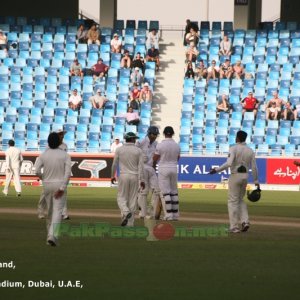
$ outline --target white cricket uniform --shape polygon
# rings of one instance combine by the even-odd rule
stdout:
[[[6,179],[5,186],[3,191],[4,195],[8,193],[8,190],[12,177],[14,178],[14,184],[16,192],[19,194],[21,193],[20,171],[23,159],[21,152],[19,149],[13,146],[11,146],[6,150],[5,154],[6,158]]]
[[[38,203],[38,214],[41,218],[45,216],[46,213],[47,215],[47,204],[46,199],[44,194],[44,190],[43,189]],[[66,190],[63,196],[65,199],[62,215],[65,217],[68,217],[67,206],[67,190]],[[67,145],[63,142],[64,143],[60,144],[59,149],[60,149],[66,152],[68,151],[68,149]]]
[[[140,217],[145,217],[147,214],[147,197],[150,190],[154,190],[153,191],[151,202],[152,206],[152,213],[154,216],[159,199],[160,191],[158,183],[158,179],[154,168],[153,167],[153,156],[155,152],[158,143],[155,141],[151,143],[148,136],[142,140],[137,142],[136,145],[138,147],[143,151],[143,155],[147,157],[147,161],[144,157],[144,169],[145,185],[145,189],[140,191],[138,199],[138,203],[140,208]]]
[[[229,213],[230,229],[239,228],[239,221],[242,222],[249,223],[249,219],[247,207],[246,203],[243,201],[243,197],[245,196],[249,170],[251,168],[254,181],[255,184],[258,184],[258,175],[256,163],[255,154],[252,149],[247,146],[245,142],[239,143],[234,146],[230,148],[229,153],[228,159],[223,165],[216,169],[217,172],[220,172],[226,169],[230,168],[231,174],[229,179],[228,200],[228,209]],[[246,169],[246,173],[239,173],[238,168],[243,165]]]
[[[159,186],[163,196],[164,201],[163,206],[165,215],[165,219],[170,219],[170,220],[179,218],[179,204],[177,182],[178,178],[177,171],[177,165],[180,155],[180,148],[178,144],[171,138],[166,138],[160,143],[158,145],[155,152],[160,157],[159,161],[158,176]]]
[[[71,159],[69,155],[64,151],[58,148],[56,149],[48,149],[40,155],[36,162],[35,167],[37,176],[43,181],[43,188],[48,210],[47,222],[47,226],[48,232],[47,240],[52,239],[55,243],[58,237],[58,234],[55,230],[56,226],[61,223],[63,209],[66,199],[63,195],[61,198],[54,198],[55,191],[61,190],[66,191],[67,187],[71,174]]]
[[[118,193],[117,200],[121,213],[124,218],[128,213],[132,213],[132,217],[128,221],[127,226],[134,226],[134,214],[137,208],[137,201],[138,193],[140,182],[144,182],[143,154],[141,150],[132,143],[126,143],[121,147],[117,148],[113,161],[111,173],[111,177],[114,177],[117,167],[119,164],[120,174],[118,181]]]

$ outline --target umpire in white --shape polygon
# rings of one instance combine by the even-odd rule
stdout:
[[[165,216],[165,220],[178,220],[179,216],[179,206],[178,191],[177,182],[178,178],[177,171],[177,164],[180,157],[180,148],[178,144],[173,140],[174,130],[170,125],[164,128],[163,134],[165,135],[165,139],[160,143],[157,146],[153,159],[153,166],[156,167],[157,162],[159,162],[158,175],[159,185],[163,198],[162,204],[163,206]]]
[[[8,143],[9,147],[6,151],[5,153],[6,159],[6,179],[5,186],[3,192],[3,193],[6,197],[8,193],[8,188],[9,188],[12,177],[14,178],[14,184],[17,195],[17,196],[21,196],[21,188],[20,175],[20,171],[23,159],[21,152],[18,148],[15,147],[15,143],[13,140],[9,140]]]
[[[118,165],[120,170],[120,175],[118,179],[118,192],[117,199],[118,205],[120,209],[122,217],[122,221],[121,226],[134,226],[134,214],[137,208],[137,202],[139,187],[144,190],[145,186],[144,179],[143,158],[143,154],[142,150],[135,146],[135,144],[137,137],[134,132],[129,132],[125,134],[125,139],[126,143],[121,147],[117,148],[114,158],[112,166],[111,175],[111,181],[113,185],[116,180],[115,175]]]
[[[58,234],[56,231],[57,226],[61,223],[63,209],[66,199],[64,196],[71,174],[71,158],[66,152],[59,148],[60,143],[60,139],[57,133],[54,132],[49,134],[48,141],[49,148],[44,152],[40,156],[37,160],[35,166],[37,176],[43,181],[43,190],[47,204],[48,211],[47,226],[48,230],[47,243],[52,246],[56,246],[57,242]]]
[[[255,154],[252,149],[247,146],[245,142],[247,137],[247,133],[243,131],[238,131],[236,135],[236,145],[232,146],[229,151],[229,155],[227,161],[223,165],[218,168],[215,168],[210,171],[211,175],[229,168],[230,168],[231,174],[229,179],[228,202],[228,206],[230,226],[230,233],[236,233],[248,231],[250,225],[249,220],[247,206],[243,199],[244,195],[245,196],[249,170],[251,169],[255,185],[259,187],[257,167],[256,164]],[[241,222],[242,228],[239,227],[239,222]]]

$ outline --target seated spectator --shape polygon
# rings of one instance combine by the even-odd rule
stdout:
[[[208,67],[207,72],[208,73],[207,78],[207,82],[211,79],[215,80],[219,78],[220,73],[220,69],[219,66],[216,66],[216,61],[214,60],[212,60],[211,65],[212,66]]]
[[[111,41],[111,52],[114,53],[121,53],[122,45],[122,43],[117,33],[116,32],[113,36],[113,39]]]
[[[186,21],[185,32],[183,44],[185,46],[187,46],[186,35],[190,33],[190,29],[192,28],[192,24],[190,20],[191,19],[187,19]]]
[[[93,24],[89,30],[87,34],[87,39],[88,39],[87,43],[90,44],[95,44],[100,45],[99,34],[99,32],[96,26],[96,24]]]
[[[221,64],[220,71],[220,77],[221,79],[224,78],[230,79],[233,73],[233,70],[231,65],[230,64],[230,60],[228,59],[227,58],[223,64]]]
[[[72,94],[69,98],[69,108],[75,111],[76,110],[80,109],[80,108],[82,104],[82,99],[80,95],[78,94],[77,89],[74,89]]]
[[[115,140],[111,145],[111,153],[115,153],[116,149],[124,145],[120,142],[119,138],[115,138]]]
[[[147,52],[146,61],[155,62],[156,66],[156,69],[158,72],[160,64],[159,57],[159,53],[158,49],[156,49],[153,45]]]
[[[155,29],[152,29],[148,34],[146,44],[147,49],[149,49],[153,46],[155,49],[159,49],[159,35]]]
[[[242,66],[241,61],[237,61],[233,66],[232,68],[233,70],[233,78],[238,79],[244,79],[245,75],[245,73],[243,65]]]
[[[229,112],[230,110],[230,106],[227,95],[223,94],[221,98],[218,103],[217,107],[217,111],[219,112],[223,111],[224,112]]]
[[[131,58],[129,55],[129,51],[127,50],[124,51],[124,56],[122,57],[121,62],[120,64],[121,68],[130,68],[132,63]]]
[[[140,95],[139,99],[141,103],[143,101],[148,102],[152,101],[153,95],[148,83],[146,82],[143,87],[141,91],[140,90]]]
[[[243,109],[242,111],[243,117],[245,112],[254,112],[254,117],[256,116],[259,103],[259,102],[255,97],[254,99],[253,94],[254,93],[250,92],[248,93],[248,97],[244,98],[241,102]]]
[[[106,97],[102,96],[101,95],[101,91],[102,90],[98,89],[95,95],[91,96],[89,99],[89,100],[91,103],[93,108],[96,109],[103,109],[105,107],[105,103],[109,100]]]
[[[140,118],[137,112],[134,112],[133,108],[131,107],[130,106],[127,110],[127,114],[126,112],[125,116],[127,124],[132,125],[138,125],[140,121]]]
[[[186,36],[186,41],[187,45],[191,45],[189,44],[192,43],[196,46],[198,45],[199,40],[199,36],[196,30],[192,27],[191,29],[190,27],[190,31]]]
[[[195,62],[199,53],[199,52],[195,46],[193,42],[191,42],[188,47],[186,53],[186,60],[188,61]]]
[[[140,69],[137,67],[136,66],[130,76],[132,84],[137,83],[139,87],[140,86],[141,86],[143,82],[143,75],[141,71],[140,73]]]
[[[74,59],[74,61],[71,66],[70,69],[70,76],[81,76],[81,78],[84,74],[83,73],[81,64],[78,61],[78,59]]]
[[[284,106],[283,117],[284,120],[289,120],[294,121],[292,120],[297,120],[299,119],[300,111],[300,106],[298,103],[297,105],[293,107],[290,102],[286,102]]]
[[[219,55],[228,56],[230,56],[232,52],[232,46],[231,42],[228,37],[227,35],[224,35],[223,39],[220,44],[220,48]]]
[[[130,92],[130,100],[138,100],[139,102],[140,92],[139,85],[135,82],[133,85],[133,86]]]
[[[285,104],[285,102],[284,100],[279,98],[278,96],[278,92],[274,92],[273,94],[273,98],[269,100],[267,104],[266,105],[266,120],[272,119],[270,120],[276,120],[280,118],[282,109]]]
[[[131,68],[135,68],[137,67],[142,70],[143,74],[144,73],[145,67],[145,63],[143,57],[141,57],[141,53],[139,52],[137,52],[136,56],[132,61]]]
[[[207,77],[207,69],[204,64],[204,61],[202,60],[200,60],[198,64],[197,64],[195,69],[195,73],[197,77],[196,79],[199,80]]]
[[[6,50],[7,52],[8,47],[7,42],[7,38],[5,34],[4,34],[2,30],[0,30],[0,50]]]
[[[109,67],[103,63],[103,59],[99,58],[96,64],[91,67],[93,78],[94,76],[94,80],[96,80],[100,77],[101,78],[105,76],[107,74]]]
[[[83,24],[80,24],[78,28],[76,36],[77,36],[78,42],[79,43],[87,43],[87,31],[85,29]]]
[[[185,78],[189,78],[194,79],[195,74],[193,68],[193,66],[191,62],[188,62],[187,67],[185,74]]]

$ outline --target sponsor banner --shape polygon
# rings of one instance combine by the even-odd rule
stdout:
[[[294,165],[294,159],[274,158],[269,158],[267,161],[267,183],[270,184],[286,184],[299,185],[300,183],[300,167]]]
[[[227,157],[181,157],[179,161],[178,168],[178,182],[197,182],[222,183],[227,181],[230,175],[229,170],[224,170],[219,174],[209,175],[209,170],[212,168],[221,166],[227,159]],[[257,164],[259,176],[259,183],[266,183],[266,158],[257,158]],[[253,182],[252,175],[249,175],[249,183]]]
[[[99,181],[102,180],[110,180],[111,176],[111,168],[113,160],[113,155],[77,154],[71,154],[72,168],[72,173],[71,180]],[[37,179],[34,166],[36,160],[40,153],[32,152],[25,152],[27,153],[22,153],[23,157],[23,162],[21,168],[21,180],[33,180]],[[5,176],[6,165],[5,158],[5,153],[0,152],[0,176]]]

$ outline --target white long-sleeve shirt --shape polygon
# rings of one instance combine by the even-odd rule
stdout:
[[[152,167],[153,163],[153,156],[156,150],[158,143],[157,141],[150,143],[150,140],[148,136],[147,136],[142,140],[137,142],[136,145],[139,148],[144,152],[142,153],[148,157],[147,164],[148,165]]]
[[[143,154],[142,150],[135,146],[135,144],[131,143],[126,143],[121,147],[117,148],[115,154],[112,166],[112,176],[110,177],[114,177],[118,164],[120,169],[120,174],[127,174],[138,175],[140,181],[144,181],[144,169]]]
[[[35,164],[36,174],[39,178],[43,180],[43,183],[54,183],[61,182],[60,190],[65,190],[68,184],[69,180],[71,176],[71,160],[70,155],[63,150],[59,148],[55,149],[49,149],[48,149],[40,155]]]
[[[220,172],[228,168],[230,168],[231,172],[231,174],[234,174],[239,173],[237,170],[239,167],[243,165],[246,169],[246,173],[240,173],[241,174],[248,174],[250,167],[252,170],[253,179],[255,184],[258,184],[258,174],[255,156],[255,154],[252,149],[247,146],[246,143],[242,142],[244,143],[239,143],[234,146],[231,147],[229,151],[229,156],[227,160],[223,165],[216,169],[217,172]]]
[[[6,168],[10,170],[17,168],[20,168],[22,163],[23,159],[21,152],[19,149],[13,146],[10,146],[6,151],[5,153],[6,157]]]

